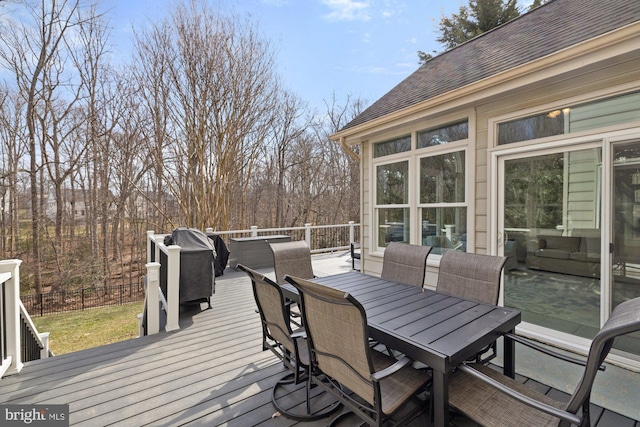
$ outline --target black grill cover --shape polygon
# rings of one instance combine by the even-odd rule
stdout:
[[[223,239],[218,235],[211,233],[207,233],[207,235],[213,242],[214,247],[216,252],[215,267],[215,276],[217,277],[223,275],[229,259],[230,253]]]
[[[199,230],[191,228],[177,228],[171,234],[172,243],[181,247],[180,258],[180,302],[201,301],[210,298],[214,290],[215,267],[214,266],[216,255],[212,240],[205,234]]]

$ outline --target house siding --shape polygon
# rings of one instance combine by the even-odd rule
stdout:
[[[469,210],[473,215],[472,224],[474,236],[473,246],[466,249],[478,253],[490,253],[490,204],[495,202],[490,199],[490,182],[497,178],[488,176],[491,172],[488,165],[489,151],[508,147],[493,147],[489,140],[489,127],[495,118],[510,115],[514,117],[525,116],[531,112],[569,104],[576,99],[587,99],[601,97],[604,90],[624,85],[629,86],[628,91],[640,90],[640,83],[637,71],[640,67],[640,54],[636,53],[634,57],[626,56],[624,61],[612,61],[607,65],[601,63],[527,84],[501,93],[501,87],[496,87],[482,99],[466,103],[456,100],[455,106],[444,104],[437,106],[437,115],[463,115],[471,111],[470,123],[474,123],[475,131],[470,137],[468,153],[473,153],[472,175],[471,179],[473,204],[469,203]],[[362,141],[362,177],[363,271],[370,274],[380,274],[382,267],[382,253],[371,253],[372,245],[375,240],[372,227],[375,221],[373,217],[373,190],[371,158],[371,145],[385,138],[374,137]],[[569,181],[572,200],[587,196],[581,192],[586,188],[593,187],[595,173],[593,164],[582,164],[583,170],[574,170]],[[574,227],[590,228],[594,226],[594,205],[586,204],[571,212]],[[390,135],[397,136],[424,128],[420,123],[431,122],[436,118],[427,116],[399,127]],[[427,284],[435,285],[437,278],[437,258],[431,257],[427,273]],[[623,113],[624,105],[600,114],[607,116]],[[584,107],[582,115],[595,114]],[[621,127],[631,127],[633,123],[625,122]],[[528,141],[514,144],[531,145]],[[384,137],[390,137],[387,130]],[[616,126],[615,122],[607,125]],[[508,85],[513,86],[513,80]]]

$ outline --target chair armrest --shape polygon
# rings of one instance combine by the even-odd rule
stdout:
[[[306,330],[302,329],[298,329],[291,334],[291,338],[294,339],[298,338],[302,338],[306,339],[307,337],[307,335]]]
[[[508,332],[505,336],[506,337],[524,345],[528,347],[536,350],[548,355],[559,359],[568,362],[578,365],[582,366],[586,366],[586,361],[568,356],[543,347],[528,339]],[[597,369],[601,371],[605,371],[605,365],[601,364]]]
[[[475,369],[464,364],[458,366],[458,369],[476,378],[497,389],[511,397],[527,405],[556,417],[566,420],[573,424],[577,425],[581,425],[581,418],[574,414],[541,402],[518,392],[499,382]]]
[[[378,381],[396,372],[405,366],[413,362],[413,360],[405,356],[398,360],[394,364],[372,374],[371,376],[374,381]]]
[[[359,252],[355,252],[355,249],[360,248],[360,245],[357,243],[351,243],[350,246],[351,257],[353,258],[360,259],[361,256]]]

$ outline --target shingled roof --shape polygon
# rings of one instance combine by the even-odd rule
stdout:
[[[342,130],[348,129],[484,79],[544,57],[579,43],[607,33],[640,20],[640,0],[554,0],[495,29],[479,36],[430,60],[347,124]]]

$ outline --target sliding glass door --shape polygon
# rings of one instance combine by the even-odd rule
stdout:
[[[613,143],[612,148],[612,193],[611,214],[612,218],[611,275],[612,280],[611,301],[612,308],[624,301],[640,296],[640,139]],[[636,333],[617,339],[614,348],[640,356],[640,334]]]
[[[499,225],[501,240],[500,249],[508,258],[505,270],[504,291],[504,306],[521,309],[524,322],[590,340],[600,328],[601,280],[601,201],[602,155],[600,147],[591,146],[586,148],[557,151],[548,150],[540,154],[514,155],[499,159],[499,173],[502,177],[499,192]]]
[[[615,306],[626,300],[640,296],[640,138],[613,142],[604,139],[598,142],[586,143],[579,146],[497,156],[497,222],[498,252],[508,257],[505,269],[503,305],[521,310],[525,326],[561,342],[579,343],[593,338]],[[613,352],[625,358],[640,360],[640,332],[616,340]]]

